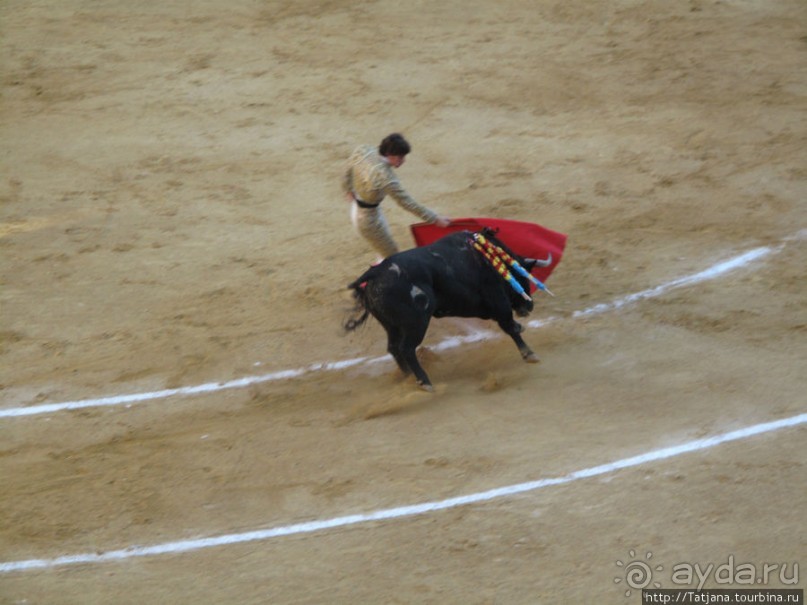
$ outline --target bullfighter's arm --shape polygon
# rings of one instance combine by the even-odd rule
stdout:
[[[402,186],[397,178],[393,177],[386,184],[384,188],[385,193],[391,196],[401,207],[422,219],[423,221],[431,223],[436,221],[438,217],[437,213],[418,203]]]

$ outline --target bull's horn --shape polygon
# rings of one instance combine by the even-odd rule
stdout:
[[[536,266],[541,267],[546,267],[552,264],[552,255],[550,252],[546,260],[530,259],[525,259],[525,264],[533,263],[535,267]]]

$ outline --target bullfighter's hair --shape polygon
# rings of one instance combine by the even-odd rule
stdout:
[[[392,133],[383,139],[379,147],[379,153],[383,156],[405,156],[411,152],[411,146],[401,133]]]

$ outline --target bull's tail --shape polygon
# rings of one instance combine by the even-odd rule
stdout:
[[[348,318],[343,324],[344,331],[352,331],[363,325],[369,316],[370,312],[367,302],[366,290],[367,282],[371,281],[375,276],[376,272],[376,266],[372,266],[347,287],[353,291],[355,303],[354,315]]]
[[[360,315],[351,317],[346,320],[343,324],[344,331],[351,331],[355,330],[365,322],[369,316],[369,310],[363,308]]]

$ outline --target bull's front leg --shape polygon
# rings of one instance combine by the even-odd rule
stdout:
[[[540,361],[537,355],[531,349],[522,338],[521,333],[523,329],[521,325],[513,319],[512,315],[499,320],[497,322],[501,329],[513,339],[523,359],[529,363],[537,363]]]

